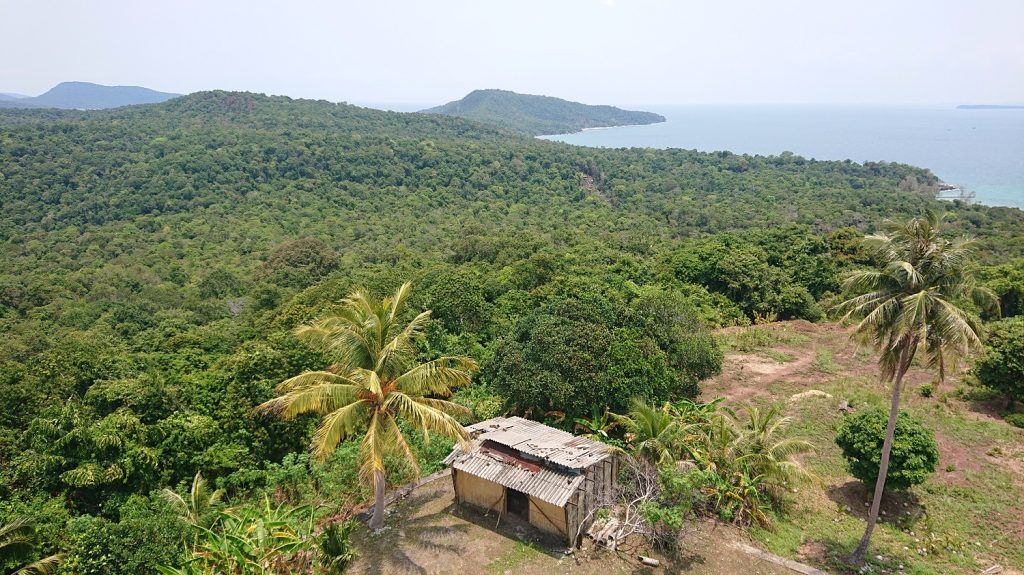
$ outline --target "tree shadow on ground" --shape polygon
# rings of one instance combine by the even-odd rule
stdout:
[[[911,491],[886,491],[883,496],[879,518],[879,522],[883,522],[893,524],[901,528],[911,527],[921,518],[925,510],[918,497]],[[867,520],[871,498],[863,482],[852,480],[843,484],[829,486],[826,491],[828,498],[834,502],[847,513],[863,521]]]
[[[365,531],[357,535],[365,544],[361,546],[367,551],[366,573],[373,575],[382,575],[389,566],[396,571],[428,575],[428,571],[405,551],[411,547],[417,547],[424,550],[457,554],[463,552],[465,544],[452,542],[454,534],[466,535],[469,525],[445,521],[451,513],[453,503],[433,513],[421,514],[423,507],[437,499],[430,494],[423,494],[406,498],[389,510],[384,529],[377,533]]]
[[[560,538],[550,535],[538,529],[527,521],[510,514],[505,514],[499,519],[497,513],[492,511],[485,512],[470,505],[452,502],[447,508],[449,515],[500,535],[513,542],[519,541],[531,544],[538,551],[552,558],[559,559],[565,556],[566,543]]]
[[[441,508],[431,511],[427,507],[438,503],[438,493],[428,492],[410,496],[395,503],[386,510],[385,528],[376,534],[363,529],[355,535],[364,553],[363,572],[373,575],[398,572],[425,575],[432,572],[415,557],[417,551],[458,556],[464,554],[473,543],[468,535],[474,525],[507,539],[510,545],[519,542],[527,543],[538,552],[557,559],[564,557],[565,544],[559,539],[547,535],[525,521],[507,514],[499,519],[493,511],[487,514],[469,505],[460,505],[451,499]]]
[[[857,541],[840,541],[830,538],[826,538],[815,541],[823,546],[823,552],[815,563],[832,575],[851,575],[862,572],[862,566],[854,565],[849,562],[849,558],[857,544]],[[894,557],[879,561],[871,552],[870,546],[864,564],[870,566],[869,572],[877,573],[898,572],[900,561]]]

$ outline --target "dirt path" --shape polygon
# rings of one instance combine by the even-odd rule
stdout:
[[[455,503],[451,482],[443,478],[421,487],[389,508],[385,530],[375,536],[361,529],[352,537],[360,554],[350,573],[381,575],[487,574],[534,575],[579,574],[622,575],[632,573],[656,575],[680,574],[699,575],[794,575],[793,571],[753,557],[733,547],[730,542],[751,543],[734,529],[711,522],[703,522],[687,535],[678,559],[655,568],[641,566],[633,554],[615,553],[602,549],[579,552],[579,557],[566,556],[563,545],[542,538],[531,526],[507,520],[498,521],[493,513],[486,516],[472,508],[462,508]]]

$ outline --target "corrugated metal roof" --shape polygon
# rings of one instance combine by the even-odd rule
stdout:
[[[574,474],[547,468],[542,468],[535,472],[525,468],[509,464],[487,455],[477,452],[466,452],[457,447],[445,461],[455,469],[530,495],[562,508],[569,500],[585,477],[581,474]]]
[[[511,447],[549,463],[573,469],[582,469],[590,466],[609,456],[608,445],[585,438],[575,436],[570,433],[549,427],[537,422],[517,417],[497,417],[466,427],[471,436],[484,440],[488,440]]]
[[[516,417],[506,418],[498,417],[466,427],[467,431],[473,439],[465,449],[457,445],[444,462],[454,468],[533,496],[559,507],[564,506],[583,480],[582,470],[610,456],[610,451],[607,445],[552,428],[536,422]],[[543,463],[539,470],[533,470],[495,454],[481,452],[481,445],[486,441],[491,441],[514,449]]]

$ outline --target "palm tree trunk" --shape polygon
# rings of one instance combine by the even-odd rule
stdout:
[[[872,504],[869,512],[866,529],[858,546],[849,559],[852,564],[862,564],[873,531],[879,515],[881,502],[887,474],[897,418],[899,413],[903,379],[906,372],[909,368],[912,344],[905,346],[901,352],[899,365],[894,380],[890,411],[881,455],[879,471],[874,490]]]
[[[374,481],[375,501],[374,512],[369,523],[369,528],[374,530],[380,529],[383,525],[385,501],[385,480],[383,471],[379,470],[374,472]]]

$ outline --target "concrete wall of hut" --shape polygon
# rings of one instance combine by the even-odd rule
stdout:
[[[472,504],[485,510],[493,510],[504,514],[504,497],[505,491],[504,487],[496,483],[488,481],[468,473],[461,472],[453,469],[453,479],[455,494],[458,501]]]
[[[543,501],[533,496],[529,496],[529,522],[541,530],[551,534],[563,537],[567,536],[566,514],[565,509]]]

